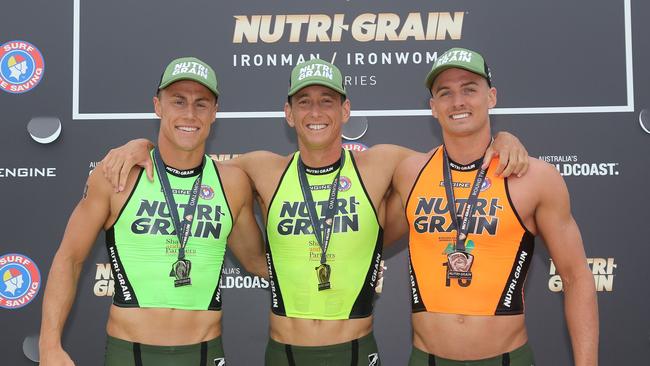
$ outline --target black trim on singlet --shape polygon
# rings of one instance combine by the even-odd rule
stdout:
[[[294,153],[292,157],[287,165],[284,170],[279,180],[275,190],[270,201],[269,201],[266,214],[266,218],[265,227],[269,228],[268,227],[268,215],[271,207],[282,183],[285,176],[288,170],[296,156],[297,153]]]
[[[509,189],[508,179],[506,176],[504,179],[504,184],[506,196],[511,209],[515,215],[518,221],[522,228],[523,229],[530,234],[534,236],[535,236],[525,225],[512,201]]]
[[[413,265],[411,259],[410,246],[408,252],[409,276],[409,286],[411,289],[411,294],[410,298],[412,307],[412,313],[421,312],[426,311],[426,307],[424,303],[423,298],[419,289],[416,273],[413,269]],[[414,298],[417,297],[420,303],[416,304]]]
[[[412,194],[422,174],[429,164],[440,148],[438,146],[433,152],[431,156],[423,166],[420,170],[410,190],[405,203],[404,204],[404,211],[408,222],[408,207],[410,200]],[[409,228],[409,233],[410,231],[410,227]],[[410,226],[410,222],[409,225]]]
[[[368,269],[367,274],[362,287],[358,294],[348,317],[349,319],[364,318],[372,315],[376,293],[375,290],[381,263],[383,246],[383,230],[380,225],[374,252],[371,258],[371,262]]]
[[[112,231],[115,225],[121,217],[123,212],[127,206],[136,190],[139,184],[140,180],[141,177],[144,172],[144,169],[141,169],[137,177],[134,185],[132,189],[120,210],[115,220],[109,229],[105,230],[108,235],[108,231]]]
[[[110,231],[106,231],[106,249],[109,256],[109,263],[114,280],[114,286],[113,304],[119,307],[139,307],[139,305],[135,291],[129,280],[128,276],[121,261],[117,247],[115,244],[114,231],[111,227]],[[122,286],[126,287],[130,290],[132,299],[127,301],[125,298]],[[122,285],[117,278],[121,278],[124,282]],[[111,254],[111,248],[113,248],[114,258]],[[118,270],[121,275],[122,276],[118,277]],[[117,268],[115,268],[115,263],[117,264]]]
[[[219,271],[219,275],[218,275],[216,284],[215,289],[213,293],[207,310],[216,311],[218,311],[222,310],[222,300],[221,296],[222,296],[220,284],[221,274],[222,276],[222,271]],[[223,268],[223,263],[222,265],[222,270]]]
[[[227,206],[228,212],[230,218],[231,224],[231,229],[232,229],[234,225],[233,216],[230,204],[225,190],[223,184],[218,167],[216,161],[215,161],[208,157],[205,158],[211,159],[220,187],[222,193]]]
[[[521,239],[519,248],[514,258],[510,273],[505,283],[503,291],[501,295],[495,311],[495,315],[512,315],[524,313],[524,300],[523,287],[525,283],[529,268],[533,258],[534,246],[534,237],[530,232],[526,231],[523,235]],[[516,277],[517,267],[523,252],[527,252],[519,273],[519,278]],[[512,283],[514,287],[511,291],[510,308],[504,304]]]
[[[266,243],[266,250],[267,264],[269,272],[269,282],[271,297],[271,309],[274,314],[282,316],[286,316],[286,310],[284,305],[282,293],[279,284],[277,280],[277,275],[275,270],[270,247],[270,244],[268,240],[268,234],[265,241]],[[274,306],[274,299],[277,299],[277,307]]]
[[[351,162],[352,160],[354,170],[365,194],[366,198],[370,204],[375,214],[375,217],[377,221],[377,223],[381,230],[382,227],[380,223],[376,208],[375,207],[373,202],[366,188],[358,168],[354,156],[354,152],[350,151],[349,155],[351,158]],[[381,244],[383,245],[383,241]]]
[[[222,271],[219,271],[219,275],[217,277],[216,285],[214,290],[207,310],[214,310],[218,311],[222,310],[222,294],[220,284],[220,280],[222,275]],[[234,226],[234,221],[232,212],[223,184],[217,165],[215,161],[211,159],[219,184],[222,193],[227,206],[228,213],[231,223],[231,231]]]

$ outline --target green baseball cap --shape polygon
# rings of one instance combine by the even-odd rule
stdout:
[[[334,65],[326,61],[319,59],[313,59],[297,65],[292,69],[288,97],[293,95],[303,88],[312,85],[321,85],[332,89],[345,96],[346,92],[341,71]]]
[[[213,69],[206,63],[194,57],[183,57],[171,61],[167,66],[162,76],[158,89],[159,90],[163,89],[175,82],[182,80],[189,80],[197,82],[203,85],[211,91],[217,96],[220,94],[217,88],[217,78]]]
[[[435,79],[441,72],[451,68],[461,68],[479,75],[485,78],[491,87],[491,77],[489,69],[482,55],[474,51],[462,48],[452,48],[437,58],[432,67],[425,80],[425,85],[429,91],[430,90]]]

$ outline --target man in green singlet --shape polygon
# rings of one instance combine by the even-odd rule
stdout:
[[[350,118],[350,104],[339,68],[325,61],[314,59],[294,67],[284,110],[287,123],[297,132],[299,152],[286,156],[263,151],[247,153],[227,163],[241,168],[250,178],[266,223],[267,239],[267,256],[272,294],[271,303],[270,335],[265,358],[267,366],[296,365],[381,365],[372,331],[372,314],[376,277],[380,261],[383,242],[382,228],[386,222],[385,199],[396,164],[416,152],[396,145],[377,145],[363,152],[342,151],[341,128]],[[147,151],[152,145],[145,140],[135,140],[123,147],[112,151],[102,162],[103,169],[118,191],[124,186],[124,173],[135,164],[151,167]],[[521,173],[526,169],[525,151],[513,136],[505,135],[497,137],[498,148],[490,149],[486,162],[493,158],[495,149],[502,158],[500,169],[504,174]]]
[[[73,303],[81,269],[100,231],[106,230],[106,245],[115,284],[115,291],[107,325],[108,339],[106,349],[105,364],[110,366],[147,365],[197,365],[210,366],[226,364],[221,342],[221,296],[219,286],[221,269],[227,244],[248,271],[263,276],[268,275],[261,236],[252,211],[253,197],[248,178],[239,168],[216,163],[204,154],[205,143],[216,116],[218,93],[216,75],[210,66],[195,58],[187,57],[174,60],[166,67],[153,102],[155,111],[160,120],[158,144],[151,154],[155,164],[153,181],[146,180],[142,169],[135,167],[129,170],[124,190],[116,192],[100,172],[95,171],[89,176],[85,194],[71,215],[63,239],[52,263],[44,298],[40,342],[41,365],[74,365],[71,358],[62,348],[61,337],[65,322]]]

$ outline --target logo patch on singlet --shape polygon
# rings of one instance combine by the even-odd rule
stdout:
[[[214,190],[210,186],[201,184],[200,194],[200,198],[204,200],[209,200],[213,198],[214,196]]]
[[[214,360],[214,365],[217,366],[226,366],[226,362],[225,358],[217,358],[215,359]]]
[[[0,256],[0,307],[8,309],[16,309],[27,305],[36,297],[39,291],[41,282],[40,271],[34,262],[29,258],[21,254],[15,254],[13,253]]]
[[[480,192],[483,192],[487,190],[491,187],[491,180],[487,177],[485,177],[480,189]]]
[[[28,42],[22,41],[11,41],[0,46],[0,89],[10,93],[17,94],[25,93],[34,88],[39,84],[44,75],[44,60],[42,54],[35,46]]]
[[[350,179],[348,177],[344,176],[340,176],[339,179],[339,190],[342,191],[346,191],[350,189],[352,184]]]

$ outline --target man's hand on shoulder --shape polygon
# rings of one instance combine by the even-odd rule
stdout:
[[[507,132],[498,132],[493,142],[486,151],[482,167],[487,168],[491,160],[498,157],[499,163],[495,173],[504,177],[508,177],[513,174],[519,177],[523,176],[528,169],[529,161],[528,152],[517,137]]]
[[[104,157],[99,165],[104,176],[111,184],[116,192],[120,192],[124,190],[127,179],[130,171],[136,165],[142,166],[145,170],[149,180],[153,182],[153,168],[149,153],[154,146],[149,140],[143,139],[136,139],[130,141],[126,144],[110,150],[108,154]]]

